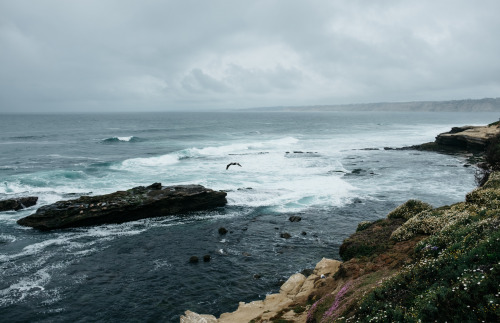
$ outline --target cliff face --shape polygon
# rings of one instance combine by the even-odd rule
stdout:
[[[439,134],[436,138],[436,143],[441,146],[448,146],[460,148],[468,150],[485,150],[490,140],[500,133],[500,129],[496,124],[491,126],[474,126],[454,127],[450,132]]]

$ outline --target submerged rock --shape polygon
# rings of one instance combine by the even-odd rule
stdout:
[[[99,196],[83,196],[74,200],[61,201],[39,208],[36,213],[17,221],[19,225],[28,226],[41,230],[50,230],[62,228],[78,227],[114,223],[121,223],[146,218],[186,213],[192,211],[198,211],[223,206],[227,203],[225,192],[215,191],[206,188],[200,185],[181,185],[164,187],[159,182],[147,187],[141,186],[127,190]]]
[[[37,204],[38,197],[30,196],[32,197],[24,197],[13,199],[9,199],[0,201],[0,212],[7,211],[13,211],[11,210],[17,211]]]

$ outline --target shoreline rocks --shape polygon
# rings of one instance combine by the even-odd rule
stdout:
[[[288,320],[296,322],[305,322],[307,314],[307,312],[294,310],[294,304],[306,302],[311,292],[323,285],[325,278],[331,280],[340,267],[341,261],[323,258],[316,266],[312,273],[307,277],[301,273],[297,273],[291,276],[281,287],[279,293],[267,295],[265,299],[248,303],[240,302],[237,310],[230,313],[223,313],[218,319],[212,315],[206,315],[198,314],[188,310],[180,318],[180,323],[210,322],[213,323],[226,323],[260,321],[272,321],[278,319]]]
[[[30,197],[24,197],[11,199],[3,200],[0,201],[0,212],[7,211],[16,211],[36,205],[37,201],[38,201],[38,197],[32,196],[28,196]]]
[[[141,186],[127,190],[99,196],[83,196],[74,200],[59,201],[53,204],[41,207],[33,214],[16,221],[20,225],[32,227],[44,231],[65,228],[88,226],[106,224],[115,224],[147,218],[187,213],[187,212],[204,210],[224,206],[227,202],[225,192],[216,191],[197,185],[162,186],[161,183],[155,183],[147,187]]]

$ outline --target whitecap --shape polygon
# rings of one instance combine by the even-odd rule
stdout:
[[[145,158],[138,158],[128,159],[122,162],[119,165],[111,166],[112,169],[125,170],[132,171],[136,170],[140,170],[146,168],[163,167],[173,165],[179,162],[179,157],[175,155],[168,154],[160,156]]]

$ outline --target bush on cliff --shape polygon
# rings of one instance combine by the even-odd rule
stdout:
[[[431,205],[421,201],[412,199],[399,206],[388,214],[387,218],[391,219],[400,218],[407,220],[421,212],[426,211],[432,209]]]
[[[329,294],[308,316],[319,322],[392,322],[500,322],[500,191],[499,184],[500,174],[494,172],[483,188],[477,189],[467,195],[466,202],[458,203],[454,205],[421,212],[412,217],[392,233],[393,241],[405,240],[420,234],[429,235],[415,245],[413,259],[395,274],[391,272],[381,278],[382,270],[347,281],[342,281],[343,286],[350,286],[349,291],[365,286],[374,277],[378,277],[372,287],[361,295],[349,292],[337,297],[340,292]],[[376,232],[374,223],[366,229],[355,234],[360,241],[361,233]],[[395,246],[406,242],[396,242]]]

